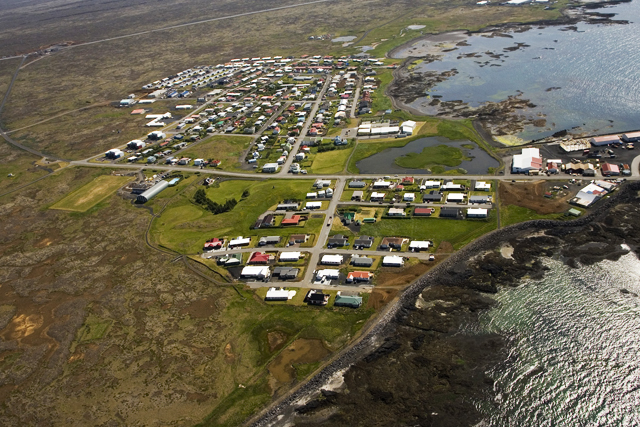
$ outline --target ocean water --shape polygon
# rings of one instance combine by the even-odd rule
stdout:
[[[464,327],[465,333],[482,332],[498,333],[509,338],[511,351],[507,359],[488,373],[495,379],[496,400],[477,402],[478,408],[487,415],[484,426],[640,426],[640,262],[634,254],[628,254],[616,262],[607,261],[573,270],[554,259],[547,264],[551,269],[541,281],[526,281],[518,288],[502,290],[496,295],[498,305],[482,315],[478,323]]]
[[[459,73],[426,92],[429,96],[440,95],[444,101],[461,100],[472,106],[478,106],[488,101],[497,102],[519,94],[524,99],[528,99],[538,107],[517,112],[532,118],[546,117],[547,122],[544,127],[526,126],[524,131],[516,135],[524,139],[534,139],[548,136],[560,130],[574,128],[572,132],[604,133],[640,129],[640,111],[637,107],[640,94],[640,0],[599,9],[599,13],[617,13],[614,19],[631,21],[628,25],[618,24],[577,24],[577,31],[564,26],[533,27],[525,32],[507,31],[512,38],[498,37],[489,38],[482,35],[471,35],[467,40],[468,46],[457,47],[454,51],[443,53],[442,60],[417,66],[416,71],[445,71],[456,69]],[[434,109],[425,105],[431,100],[425,96],[409,105],[432,115]],[[475,52],[474,57],[457,57]],[[519,49],[511,51],[505,49],[517,47],[520,42]],[[490,54],[503,54],[499,59]]]

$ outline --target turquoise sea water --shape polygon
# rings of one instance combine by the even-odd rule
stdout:
[[[572,269],[557,261],[548,261],[551,270],[542,281],[525,281],[519,288],[502,290],[496,296],[498,303],[495,308],[482,315],[478,324],[467,325],[462,333],[487,332],[498,333],[509,338],[511,351],[507,359],[488,373],[495,379],[496,401],[481,401],[476,404],[488,416],[482,425],[502,426],[640,426],[640,261],[631,253],[616,262],[605,261],[596,265]]]
[[[640,0],[632,2],[599,9],[601,13],[616,13],[616,20],[629,20],[630,24],[577,24],[577,31],[564,26],[533,27],[525,32],[506,31],[512,38],[475,35],[468,37],[467,42],[470,46],[460,46],[450,52],[443,53],[442,60],[418,65],[415,71],[445,71],[456,69],[459,73],[426,92],[431,96],[440,95],[444,101],[461,100],[475,107],[489,101],[497,102],[520,93],[522,98],[530,100],[537,107],[517,112],[538,119],[542,113],[548,122],[544,127],[527,126],[519,136],[525,139],[535,139],[550,135],[559,130],[575,128],[576,132],[601,133],[640,129],[640,110],[637,105],[640,98]],[[415,101],[410,105],[427,113],[434,113],[433,109],[425,105],[431,100],[425,97]],[[477,53],[471,57],[458,58],[471,53]],[[520,42],[519,49],[511,51],[506,49],[517,47]],[[499,58],[491,57],[497,54],[504,55]]]

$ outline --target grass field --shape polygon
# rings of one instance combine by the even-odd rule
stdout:
[[[217,135],[206,139],[199,143],[190,147],[181,155],[192,159],[201,158],[206,160],[215,159],[223,161],[217,169],[229,171],[237,171],[242,170],[240,167],[244,159],[240,157],[248,148],[252,140],[252,137]]]
[[[392,219],[384,219],[372,224],[368,223],[362,224],[360,234],[381,237],[406,237],[415,240],[433,240],[436,249],[440,242],[446,241],[451,243],[456,250],[477,238],[496,228],[496,215],[492,212],[489,219],[485,221],[444,219],[438,218],[415,218],[410,220]]]
[[[52,209],[64,210],[80,212],[85,212],[112,194],[116,190],[132,180],[133,178],[129,177],[106,175],[98,177],[91,182],[71,193],[50,207]]]
[[[505,226],[531,220],[540,219],[572,219],[563,213],[539,214],[534,210],[524,207],[512,205],[502,205],[500,210],[501,218],[501,225]]]
[[[342,150],[336,150],[319,153],[316,153],[312,164],[310,172],[316,174],[326,174],[343,173],[350,155],[355,147],[355,146],[350,149]]]
[[[317,234],[322,226],[325,218],[311,218],[299,227],[274,227],[252,230],[251,228],[260,215],[286,199],[295,199],[304,200],[307,192],[311,191],[313,180],[266,180],[262,181],[242,180],[228,180],[223,182],[216,188],[207,188],[207,196],[218,204],[234,198],[239,202],[232,211],[214,215],[193,203],[192,197],[196,187],[186,191],[170,204],[160,217],[155,220],[152,227],[152,237],[159,244],[183,253],[196,253],[201,250],[206,239],[214,237],[223,237],[234,238],[238,236],[254,236],[259,237],[273,235],[286,236],[299,233]],[[243,200],[242,195],[246,189],[250,194]]]

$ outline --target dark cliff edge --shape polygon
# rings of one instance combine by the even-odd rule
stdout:
[[[625,244],[637,254],[640,243],[640,205],[638,197],[640,182],[627,182],[613,195],[597,204],[589,215],[570,221],[537,220],[518,224],[493,232],[470,244],[437,266],[406,289],[394,306],[378,319],[376,325],[358,342],[341,353],[333,362],[283,401],[262,414],[253,426],[284,425],[287,421],[302,426],[356,426],[454,426],[474,425],[484,418],[473,403],[478,400],[493,401],[493,380],[486,375],[488,368],[505,359],[508,345],[503,337],[491,334],[477,335],[460,333],[460,326],[477,319],[478,315],[492,306],[494,300],[487,296],[506,286],[517,286],[523,278],[542,278],[547,270],[541,258],[554,256],[573,267],[582,264],[592,264],[605,259],[614,260],[629,252],[620,245]],[[329,380],[344,371],[344,384],[334,390],[324,390]],[[504,245],[512,246],[514,252],[505,258],[499,249]]]

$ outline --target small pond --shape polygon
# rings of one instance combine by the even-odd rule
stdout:
[[[397,166],[394,159],[410,153],[421,153],[424,148],[433,147],[443,144],[461,149],[465,157],[472,160],[463,160],[458,166],[452,167],[445,167],[445,171],[460,168],[465,169],[468,174],[475,175],[487,174],[489,167],[499,167],[498,161],[481,149],[473,142],[467,140],[453,141],[443,137],[428,137],[415,140],[402,147],[389,148],[356,163],[361,174],[429,174],[430,171],[423,169],[414,169]],[[472,149],[463,147],[471,145],[475,148]]]

